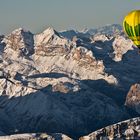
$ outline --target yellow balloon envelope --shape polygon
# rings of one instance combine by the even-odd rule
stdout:
[[[135,10],[129,13],[128,14],[124,19],[123,24],[124,31],[125,31],[129,38],[133,41],[136,46],[140,49],[140,10]]]

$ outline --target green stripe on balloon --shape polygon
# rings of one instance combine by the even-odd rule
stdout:
[[[134,35],[132,26],[129,25],[129,28],[131,36],[134,37]]]
[[[140,24],[138,24],[138,31],[139,35],[137,36],[140,36]]]
[[[131,26],[125,21],[124,24],[125,30],[128,35],[128,36],[132,37],[136,36],[136,37],[140,36],[140,24],[137,25],[133,27]]]
[[[137,37],[140,36],[140,24],[139,24],[135,26],[134,29]]]
[[[139,36],[138,28],[139,26],[138,25],[134,27],[135,32],[136,36]]]
[[[125,29],[127,34],[129,35],[127,36],[131,36],[131,34],[129,30],[129,26],[125,20],[124,25]]]

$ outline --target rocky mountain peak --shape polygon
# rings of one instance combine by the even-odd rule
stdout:
[[[131,108],[136,111],[136,112],[140,114],[140,84],[136,84],[132,85],[127,95],[125,105],[130,108]]]
[[[5,43],[6,47],[5,46],[5,50],[4,52],[8,54],[11,52],[13,51],[17,51],[16,52],[19,57],[22,56],[31,55],[33,53],[34,49],[34,45],[33,34],[29,31],[27,31],[21,28],[14,30],[12,33],[7,36],[6,35],[2,42]],[[11,50],[12,48],[12,51]]]
[[[43,34],[46,35],[58,35],[59,37],[59,33],[52,27],[48,27],[47,29],[43,31]]]
[[[60,34],[51,27],[50,27],[47,29],[42,33],[35,35],[35,41],[36,45],[42,44],[45,45],[49,45],[47,44],[54,45],[64,45],[68,43],[68,40],[65,38],[59,35]]]
[[[124,38],[126,37],[120,36],[119,36],[115,37],[115,38],[112,45],[114,50],[114,52],[112,52],[116,55],[115,56],[113,59],[118,62],[119,61],[121,61],[123,56],[127,51],[135,49],[131,46],[133,46],[133,42],[131,40]]]

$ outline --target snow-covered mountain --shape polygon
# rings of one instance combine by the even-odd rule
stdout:
[[[74,36],[77,36],[79,38],[83,38],[87,39],[91,37],[89,36],[98,35],[102,35],[102,34],[111,36],[124,35],[123,30],[121,25],[117,24],[110,24],[112,25],[108,25],[101,27],[90,29],[87,28],[80,31],[75,30],[73,29],[62,31],[60,33],[61,35],[67,38],[72,40]]]
[[[101,27],[93,29],[85,29],[81,31],[84,33],[88,33],[92,35],[99,34],[105,34],[112,35],[117,34],[121,34],[123,29],[122,30],[122,26],[118,24],[110,24],[112,25],[108,25]]]
[[[122,35],[100,34],[92,35],[85,33],[81,33],[75,32],[68,37],[67,34],[57,32],[52,28],[50,27],[41,33],[33,35],[31,32],[21,28],[17,29],[7,36],[1,36],[0,39],[0,114],[0,134],[10,135],[17,133],[36,133],[40,132],[55,133],[63,133],[73,138],[76,138],[106,126],[129,118],[138,116],[139,112],[130,107],[126,106],[126,96],[132,84],[139,83],[140,75],[140,55],[138,54],[138,50],[129,39]],[[113,29],[112,33],[117,34]]]
[[[62,36],[67,38],[71,40],[76,36],[76,37],[84,39],[87,39],[92,35],[87,32],[75,31],[77,30],[72,29],[70,30],[61,31],[59,34],[62,35]]]

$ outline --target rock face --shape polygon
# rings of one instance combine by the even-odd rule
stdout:
[[[58,133],[56,134],[49,134],[49,135],[45,133],[34,133],[30,134],[26,133],[28,134],[20,134],[5,136],[0,136],[0,140],[47,140],[45,139],[50,140],[73,140],[67,136],[63,134]]]
[[[140,114],[140,84],[134,84],[136,85],[132,85],[127,95],[125,105],[126,103],[126,107],[127,105],[128,107],[133,109],[134,110],[138,113]]]
[[[5,37],[2,41],[6,46],[5,45],[5,50],[4,52],[8,55],[10,56],[10,54],[12,58],[13,55],[12,54],[13,52],[15,57],[17,54],[17,57],[30,55],[33,54],[34,50],[33,38],[33,34],[32,33],[21,28],[18,29],[14,31],[9,35]]]
[[[134,140],[139,140],[140,138],[140,118],[135,118],[133,119],[132,119],[125,121],[112,125],[109,126],[96,131],[92,133],[87,136],[81,137],[80,140],[98,140],[102,139],[109,140],[127,140],[125,139]]]
[[[131,85],[139,82],[140,76],[140,56],[137,52],[136,48],[132,46],[132,42],[124,36],[117,35],[115,36],[105,34],[101,35],[97,34],[93,36],[82,33],[76,36],[77,32],[75,32],[74,36],[70,35],[73,39],[69,40],[63,33],[59,33],[52,28],[49,28],[43,32],[35,35],[30,32],[20,28],[14,31],[9,36],[0,36],[0,115],[0,134],[11,135],[17,133],[30,133],[39,132],[58,133],[58,132],[66,134],[73,138],[75,138],[111,124],[113,124],[132,117],[131,110],[129,112],[125,105],[125,99]]]
[[[133,42],[129,40],[127,40],[123,37],[121,36],[117,36],[119,37],[116,37],[113,43],[113,47],[114,51],[113,54],[115,55],[113,59],[116,61],[121,61],[123,56],[127,51],[132,50],[134,49],[132,48]]]

